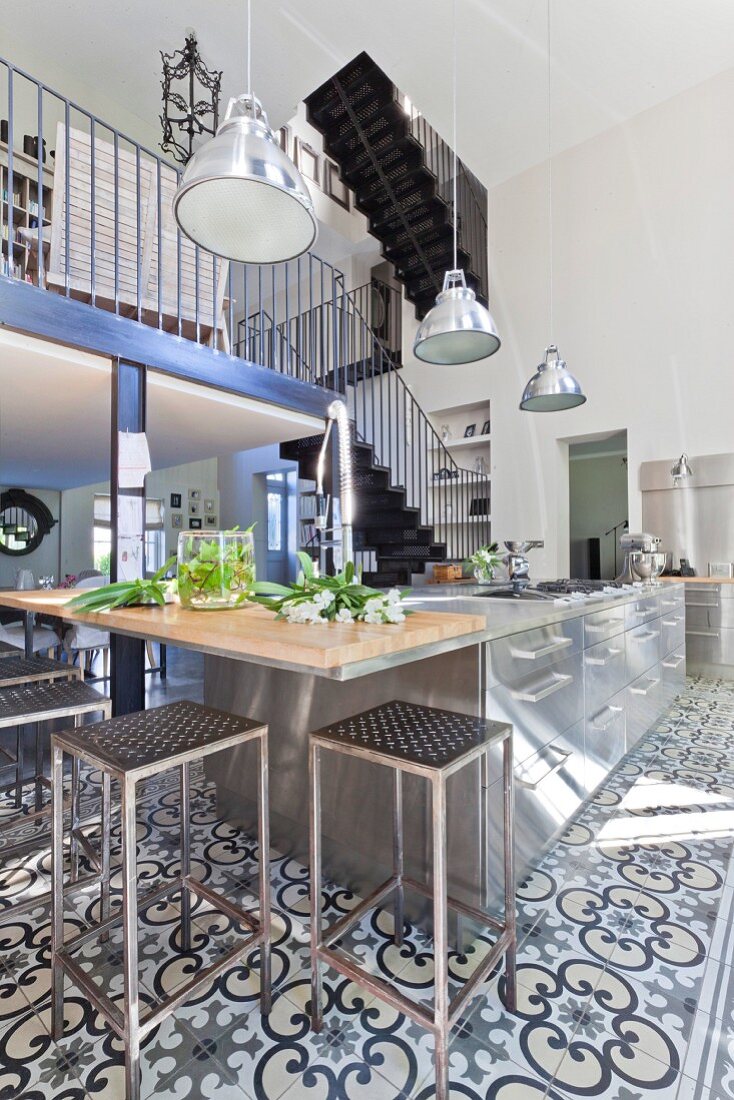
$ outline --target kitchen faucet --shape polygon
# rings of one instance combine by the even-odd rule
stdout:
[[[354,509],[353,472],[353,459],[351,443],[351,427],[347,405],[342,400],[335,400],[328,407],[326,428],[318,458],[317,467],[316,512],[315,525],[320,534],[320,570],[324,574],[326,566],[326,552],[329,547],[333,550],[335,572],[340,571],[353,557],[353,513]],[[340,480],[339,513],[337,517],[331,498],[324,494],[324,478],[325,460],[332,427],[336,422],[338,435]],[[332,509],[332,527],[327,527],[330,502]],[[332,539],[323,539],[323,535],[331,531]]]

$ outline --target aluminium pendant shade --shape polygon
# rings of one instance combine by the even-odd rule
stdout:
[[[278,144],[259,101],[249,94],[230,99],[225,118],[215,136],[198,150],[188,163],[173,201],[174,216],[182,232],[198,246],[226,259],[253,264],[272,264],[292,259],[309,250],[316,238],[317,228],[311,196],[298,170]]]
[[[544,361],[539,365],[524,390],[520,404],[520,410],[536,412],[553,412],[572,408],[582,404],[587,400],[578,381],[568,370],[565,362],[559,356],[557,346],[551,345],[546,348]]]
[[[456,365],[474,362],[492,355],[499,349],[501,342],[494,322],[488,310],[476,300],[475,292],[467,287],[464,272],[458,269],[446,272],[442,291],[437,295],[436,303],[419,325],[415,337],[413,349],[415,356],[422,361],[438,365]]]

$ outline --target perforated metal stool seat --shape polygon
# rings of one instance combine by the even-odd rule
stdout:
[[[17,656],[20,657],[24,656],[24,652],[22,648],[15,646],[10,643],[4,641],[0,641],[0,657],[13,657]]]
[[[52,735],[53,823],[52,1032],[57,1040],[63,1033],[63,979],[66,972],[125,1043],[126,1100],[138,1100],[140,1093],[140,1045],[143,1038],[193,993],[258,946],[260,950],[261,1012],[270,1012],[270,920],[267,725],[187,701],[182,701]],[[252,914],[190,876],[190,763],[213,753],[256,740],[259,752],[258,812],[259,836],[259,916]],[[122,909],[111,916],[109,910],[109,887],[103,901],[100,921],[64,943],[63,809],[61,802],[64,753],[102,770],[103,786],[108,792],[111,778],[119,781],[121,790],[122,878]],[[178,891],[181,895],[181,950],[191,949],[191,893],[247,928],[249,933],[141,1019],[139,999],[137,912]],[[180,769],[181,875],[137,898],[136,783],[173,767]],[[117,924],[122,923],[124,966],[124,1005],[122,1011],[99,987],[72,957],[75,949],[94,937],[104,936]],[[109,879],[109,834],[103,847],[104,868]]]
[[[22,805],[24,778],[24,747],[23,726],[35,725],[35,769],[32,781],[35,787],[35,814],[24,815],[24,822],[47,812],[42,806],[42,790],[51,786],[43,771],[43,745],[41,737],[41,723],[73,717],[76,723],[85,715],[98,712],[109,717],[111,705],[110,700],[80,681],[77,670],[53,661],[20,657],[0,662],[1,670],[28,669],[27,676],[31,675],[32,667],[39,665],[41,677],[52,672],[54,676],[67,678],[36,682],[0,683],[0,729],[17,727],[15,755],[0,746],[0,757],[8,762],[0,765],[0,773],[10,770],[14,771],[15,802],[19,809]],[[78,810],[78,772],[72,774],[72,802]],[[1,831],[16,827],[18,818],[3,822]],[[27,841],[2,850],[4,855],[17,848],[27,846]],[[74,820],[73,831],[76,835],[78,821]],[[58,665],[58,673],[48,667]]]
[[[81,679],[80,669],[69,663],[57,661],[42,657],[25,658],[22,654],[18,657],[14,656],[4,656],[0,652],[0,688],[36,682],[76,679]]]
[[[506,1000],[510,1012],[515,1009],[516,931],[514,892],[514,831],[512,726],[460,713],[395,700],[333,724],[310,735],[309,752],[310,787],[311,936],[312,979],[311,1020],[316,1032],[322,1028],[321,962],[363,986],[435,1034],[436,1099],[448,1099],[448,1036],[468,1000],[476,993],[501,956],[505,956]],[[394,770],[393,821],[393,874],[339,920],[323,931],[321,911],[321,831],[320,756],[326,750],[346,754]],[[501,744],[503,760],[505,920],[496,919],[479,908],[448,896],[447,881],[447,779],[468,765],[482,761],[488,766],[488,753]],[[404,995],[382,978],[367,972],[340,952],[335,944],[364,914],[394,893],[395,944],[402,944],[405,887],[433,900],[434,936],[434,1003],[433,1012]],[[431,887],[404,875],[402,772],[424,777],[431,784],[433,856]],[[448,908],[492,929],[497,937],[488,953],[455,997],[449,1001],[448,947]]]

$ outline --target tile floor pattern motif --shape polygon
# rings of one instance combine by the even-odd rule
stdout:
[[[487,1100],[593,1097],[608,1100],[721,1100],[734,1097],[734,684],[690,679],[683,695],[608,778],[517,892],[520,932],[518,1013],[512,1016],[503,1008],[503,983],[496,976],[469,1006],[454,1035],[450,1053],[452,1097]],[[433,1096],[432,1041],[425,1031],[334,972],[326,972],[325,1029],[318,1037],[309,1030],[308,877],[304,866],[272,853],[274,1005],[267,1021],[258,1013],[258,954],[230,970],[156,1029],[143,1048],[143,1097],[231,1100],[355,1100],[428,1099]],[[30,1100],[115,1100],[123,1095],[121,1046],[83,996],[67,982],[64,1038],[55,1044],[49,1034],[49,905],[13,917],[13,903],[41,894],[49,885],[50,857],[47,845],[0,863],[0,1097]],[[191,951],[180,953],[177,900],[157,903],[141,915],[140,963],[143,1001],[150,1006],[225,949],[236,931],[227,918],[198,902]],[[247,836],[217,818],[213,790],[199,774],[194,801],[193,841],[195,874],[253,908],[257,848]],[[432,996],[431,942],[410,926],[402,948],[393,946],[391,913],[380,909],[367,916],[341,944],[354,958],[422,1001]],[[178,865],[178,790],[172,773],[143,792],[138,833],[141,889],[175,873]],[[113,998],[121,996],[121,939],[115,932],[107,944],[87,943],[80,954],[85,967]],[[66,935],[83,927],[98,911],[95,890],[69,898]],[[488,944],[480,937],[451,961],[452,982],[458,987]],[[324,914],[332,920],[355,904],[356,898],[333,883],[323,889]],[[88,773],[84,790],[90,808],[96,804],[98,776]],[[119,892],[119,850],[113,849],[113,889]],[[0,819],[14,812],[8,799],[0,802]]]

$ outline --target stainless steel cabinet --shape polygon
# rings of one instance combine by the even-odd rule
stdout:
[[[488,685],[513,683],[525,675],[545,668],[561,659],[581,651],[583,644],[583,617],[579,616],[549,626],[521,632],[490,641],[488,645]]]
[[[734,584],[708,584],[692,582],[685,585],[686,636],[686,660],[688,672],[734,676]]]
[[[627,731],[626,748],[628,752],[634,746],[641,736],[655,723],[663,708],[663,673],[662,664],[658,663],[628,686],[626,706],[627,714]]]
[[[631,601],[625,605],[625,625],[628,630],[645,624],[660,616],[660,598],[657,594]]]
[[[587,715],[597,710],[612,696],[622,689],[626,682],[626,638],[624,632],[606,641],[586,649],[583,656],[584,664],[585,693],[586,697],[585,710]]]
[[[604,781],[610,769],[614,767],[623,756],[626,750],[626,694],[624,688],[598,708],[587,712],[585,728],[586,778],[587,790],[592,791]]]
[[[663,707],[666,708],[670,706],[678,694],[685,689],[686,667],[686,657],[685,644],[678,649],[668,654],[661,663],[662,667],[663,689]]]
[[[625,630],[626,620],[624,605],[607,610],[589,614],[584,617],[584,643],[586,647],[592,646]]]
[[[660,660],[662,655],[661,648],[661,628],[658,622],[652,621],[628,631],[626,635],[627,677],[628,681],[635,680]]]

